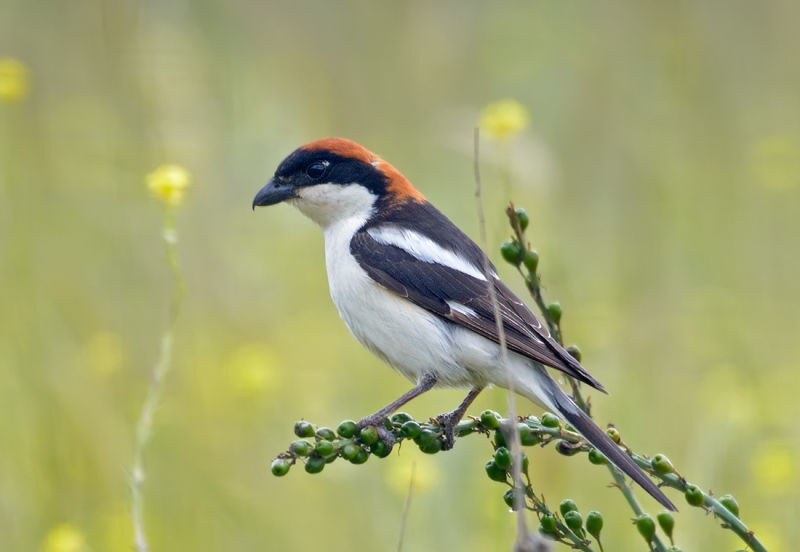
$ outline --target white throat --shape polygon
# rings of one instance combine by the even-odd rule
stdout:
[[[287,202],[297,208],[306,216],[326,230],[331,226],[349,219],[360,220],[362,225],[371,216],[377,197],[364,187],[358,184],[319,184],[301,188],[297,192],[298,197]]]

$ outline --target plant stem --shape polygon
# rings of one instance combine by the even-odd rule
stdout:
[[[181,307],[184,287],[178,259],[177,246],[177,237],[175,221],[175,207],[166,205],[162,236],[164,241],[166,257],[173,283],[173,293],[170,303],[167,323],[161,338],[159,355],[151,374],[150,383],[136,427],[130,486],[132,502],[132,520],[134,532],[134,547],[137,552],[147,552],[149,548],[143,517],[143,487],[146,476],[144,465],[144,451],[150,439],[154,416],[165,377],[171,369],[174,327]]]
[[[517,518],[517,533],[514,548],[515,552],[521,552],[532,548],[534,541],[528,530],[523,506],[525,498],[522,489],[521,467],[522,463],[522,449],[518,431],[514,425],[513,430],[509,432],[512,458],[512,473],[515,509],[518,513]],[[488,289],[498,333],[498,338],[501,354],[501,360],[506,378],[508,392],[507,393],[508,417],[513,422],[517,419],[516,412],[516,399],[509,367],[506,337],[494,282],[488,256],[483,255],[483,270],[489,285]],[[474,166],[475,196],[482,247],[486,249],[488,240],[486,232],[485,219],[482,202],[480,167],[479,159],[480,131],[476,126],[474,130]]]
[[[616,485],[620,490],[636,516],[641,516],[645,513],[627,482],[623,473],[610,463],[607,466],[613,477]],[[653,536],[652,545],[652,549],[658,552],[666,552],[666,547],[657,534]]]

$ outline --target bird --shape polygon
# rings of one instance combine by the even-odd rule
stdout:
[[[677,509],[662,491],[610,437],[564,392],[546,367],[552,368],[605,393],[604,386],[555,340],[530,309],[505,285],[481,248],[430,202],[397,168],[353,140],[330,136],[302,145],[281,161],[271,179],[256,193],[251,208],[288,203],[321,227],[324,237],[325,263],[331,298],[351,334],[367,349],[415,384],[409,391],[358,423],[361,428],[371,424],[381,429],[383,420],[409,401],[435,387],[468,388],[468,394],[456,409],[435,418],[445,429],[445,449],[453,446],[453,428],[480,392],[489,385],[509,388],[567,421],[615,465],[665,507]],[[494,290],[506,340],[506,364],[503,358],[490,285]]]

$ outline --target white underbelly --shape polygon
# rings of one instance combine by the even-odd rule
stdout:
[[[399,296],[372,280],[351,254],[349,245],[350,237],[363,224],[363,220],[351,219],[330,226],[325,229],[326,264],[331,296],[342,318],[354,336],[367,348],[410,380],[416,381],[424,374],[433,374],[440,385],[464,387],[494,384],[503,387],[513,386],[516,391],[537,402],[541,394],[537,381],[539,377],[548,377],[542,366],[519,354],[509,351],[507,368],[503,365],[499,346],[494,342],[434,314]]]
[[[459,361],[461,347],[454,338],[459,329],[454,325],[388,290],[370,278],[350,253],[349,240],[353,230],[340,223],[325,229],[326,263],[331,296],[342,318],[354,336],[366,347],[409,379],[416,382],[425,373],[434,374],[442,385],[467,386],[478,383],[479,373],[469,369],[469,365]],[[352,226],[359,221],[351,221]]]

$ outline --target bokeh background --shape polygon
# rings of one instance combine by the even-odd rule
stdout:
[[[563,303],[566,341],[580,344],[587,365],[612,393],[594,397],[596,419],[616,422],[628,442],[641,452],[666,452],[686,478],[740,501],[743,517],[773,551],[793,550],[800,539],[799,410],[800,238],[800,7],[796,2],[442,2],[305,1],[0,1],[0,58],[5,58],[0,107],[0,550],[58,552],[131,550],[129,482],[135,424],[158,352],[172,289],[161,240],[163,206],[147,192],[144,177],[162,163],[179,163],[193,176],[177,220],[186,293],[176,330],[173,369],[166,381],[146,457],[145,522],[153,550],[396,550],[412,464],[417,476],[405,534],[405,550],[509,550],[515,523],[501,499],[502,488],[482,473],[490,448],[481,438],[466,439],[450,453],[427,457],[410,448],[358,467],[338,462],[316,477],[296,469],[280,480],[269,474],[270,459],[291,442],[293,422],[302,417],[328,426],[372,412],[409,386],[352,340],[328,298],[320,231],[288,206],[250,211],[252,197],[284,156],[301,143],[330,134],[352,137],[388,158],[471,236],[478,235],[472,168],[472,130],[490,103],[512,97],[530,112],[529,126],[504,141],[484,132],[482,160],[487,221],[493,259],[508,233],[502,209],[510,199],[528,208],[548,296]],[[621,495],[609,488],[606,470],[537,448],[531,457],[536,486],[553,503],[572,496],[583,512],[599,508],[606,514],[605,549],[643,550]],[[676,534],[683,550],[735,550],[736,538],[672,493],[679,506]],[[454,407],[462,392],[440,390],[414,402],[407,410],[421,419]],[[472,409],[506,408],[504,391],[487,391]],[[522,294],[512,267],[501,265],[501,274]]]

